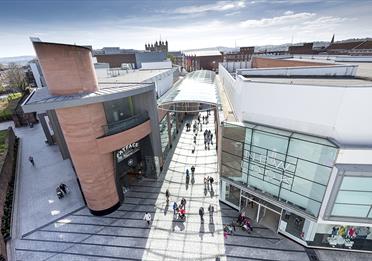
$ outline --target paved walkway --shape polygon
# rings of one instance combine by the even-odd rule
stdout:
[[[213,139],[215,141],[213,114],[209,118],[209,124],[203,124],[203,129],[197,136],[195,152],[192,154],[194,133],[191,131],[187,132],[185,127],[183,130],[169,166],[166,172],[164,181],[161,188],[161,193],[158,198],[156,204],[161,206],[161,208],[157,208],[154,216],[154,220],[151,230],[149,234],[149,238],[163,238],[163,240],[148,240],[143,258],[145,260],[215,260],[216,257],[224,255],[224,243],[223,238],[221,213],[219,208],[218,191],[218,184],[215,182],[212,189],[205,188],[204,183],[204,177],[209,176],[213,177],[214,181],[218,181],[217,168],[217,157],[215,143],[211,145],[209,150],[205,150],[203,133],[205,129],[210,129],[214,136]],[[186,222],[174,221],[172,206],[174,200],[179,204],[183,196],[186,200]],[[194,177],[190,176],[190,185],[186,184],[186,177],[185,172],[188,167],[189,170],[193,164],[196,169]],[[167,188],[171,193],[169,208],[166,212],[163,208],[167,208],[164,195]],[[201,222],[198,212],[200,207],[203,207],[205,211],[204,222]],[[215,212],[211,221],[208,210],[209,205],[213,205]]]
[[[18,199],[16,204],[18,211],[18,221],[17,238],[39,227],[57,219],[79,208],[84,206],[84,204],[76,179],[73,169],[69,160],[63,160],[57,146],[51,146],[44,144],[45,137],[40,124],[35,124],[33,128],[24,127],[15,129],[15,133],[20,139],[21,156],[19,160],[19,178],[17,184],[17,191]],[[57,198],[55,190],[59,183],[64,183],[70,188],[70,195],[60,200]],[[33,167],[27,159],[32,154],[36,165]]]

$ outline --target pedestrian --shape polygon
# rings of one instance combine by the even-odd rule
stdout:
[[[190,175],[189,174],[189,170],[187,169],[186,169],[186,176]]]
[[[210,177],[208,175],[207,178],[207,189],[209,190]]]
[[[194,164],[191,168],[192,175],[194,175],[195,171],[195,168]]]
[[[168,189],[167,189],[165,194],[166,196],[166,201],[168,204],[169,201],[170,193]]]
[[[212,190],[212,186],[214,181],[213,177],[210,177],[209,179],[211,188]]]
[[[150,225],[151,219],[151,214],[147,212],[146,212],[143,219],[147,222],[148,226]]]
[[[204,212],[204,208],[202,207],[199,208],[199,213],[201,220],[201,222],[204,222],[204,217],[203,219]]]
[[[186,200],[187,199],[183,198],[182,197],[181,202],[180,208],[185,208],[186,204]]]
[[[213,134],[211,132],[210,139],[212,146],[213,144]]]
[[[177,207],[178,207],[176,202],[173,203],[174,216],[176,213]]]
[[[192,138],[194,139],[194,143],[196,144],[196,135]]]
[[[34,160],[32,156],[29,156],[28,160],[29,160],[33,167],[34,165],[35,167],[35,163]]]
[[[212,215],[213,215],[214,211],[214,206],[210,204],[208,208],[209,213]]]
[[[205,139],[204,138],[205,150],[207,150],[207,140]]]
[[[204,177],[204,186],[206,189],[207,185],[207,179],[208,178]]]
[[[62,182],[59,186],[59,187],[63,193],[63,194],[67,194],[67,186],[63,183]]]

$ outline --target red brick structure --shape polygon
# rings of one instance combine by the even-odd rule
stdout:
[[[289,46],[288,49],[289,54],[317,54],[318,52],[317,50],[313,50],[313,43],[304,43],[303,45],[297,46]]]
[[[303,61],[287,60],[279,59],[263,58],[257,57],[253,57],[252,60],[252,68],[265,68],[284,67],[288,67],[309,66],[321,66],[326,65],[323,63],[313,62]]]
[[[120,68],[123,63],[134,64],[136,63],[135,53],[122,53],[118,54],[96,54],[95,56],[97,60],[97,62],[102,63],[108,63],[110,66],[110,68]]]

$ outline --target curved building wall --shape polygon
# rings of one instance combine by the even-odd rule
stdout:
[[[47,43],[41,42],[34,42],[33,45],[41,66],[49,91],[52,95],[66,95],[78,93],[90,93],[98,90],[98,85],[95,73],[90,49],[84,47],[71,45]]]
[[[113,158],[112,151],[101,154],[99,148],[96,138],[102,136],[104,133],[102,126],[106,124],[106,120],[104,110],[102,103],[95,104],[87,105],[56,110],[57,115],[77,174],[89,209],[95,214],[104,214],[113,210],[120,205],[118,193],[116,185]]]

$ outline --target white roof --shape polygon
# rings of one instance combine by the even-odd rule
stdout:
[[[212,104],[220,104],[219,99],[217,87],[215,83],[214,84],[215,73],[211,71],[207,70],[199,70],[187,74],[185,78],[172,88],[158,100],[159,105],[162,105],[180,102],[196,102]]]

